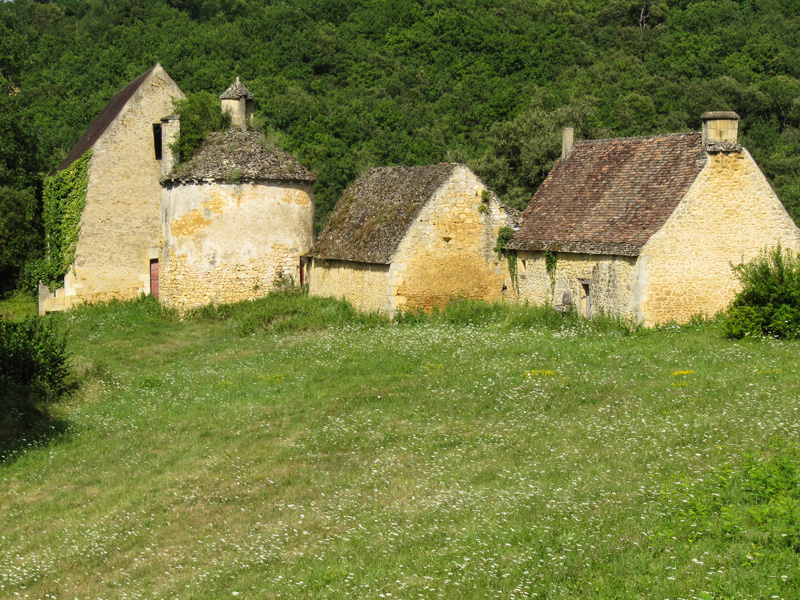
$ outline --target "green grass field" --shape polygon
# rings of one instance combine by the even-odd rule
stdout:
[[[210,309],[183,321],[146,300],[87,308],[54,317],[69,335],[72,364],[81,382],[79,392],[55,408],[51,435],[39,434],[0,462],[0,596],[8,598],[192,598],[594,598],[713,599],[800,598],[800,392],[797,342],[722,339],[714,323],[630,333],[608,321],[593,322],[522,307],[502,309],[462,303],[443,315],[390,324],[376,317],[356,317],[345,304],[286,294],[245,306]]]

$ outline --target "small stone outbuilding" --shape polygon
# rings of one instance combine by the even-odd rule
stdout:
[[[532,199],[508,248],[517,252],[517,271],[508,285],[515,290],[517,300],[551,304],[560,309],[574,308],[587,317],[600,311],[639,323],[656,324],[675,320],[682,323],[697,314],[712,315],[728,306],[739,287],[730,264],[737,264],[780,242],[785,248],[800,249],[800,233],[748,151],[738,144],[738,114],[730,112],[704,113],[702,133],[672,134],[647,137],[581,141],[572,144],[572,130],[565,130],[563,154]]]
[[[237,79],[221,96],[222,110],[231,113],[231,128],[227,131],[210,133],[190,161],[174,166],[164,176],[161,218],[163,245],[161,254],[159,299],[163,304],[183,310],[212,303],[228,303],[264,296],[277,286],[298,285],[304,281],[305,274],[301,259],[311,248],[314,238],[314,208],[312,187],[316,177],[294,158],[273,144],[262,133],[248,129],[254,96]],[[174,117],[164,120],[165,144],[176,136],[179,123]]]
[[[42,284],[39,289],[39,313],[64,310],[77,303],[133,298],[151,292],[151,265],[157,261],[161,235],[160,218],[162,158],[161,119],[173,111],[173,99],[185,97],[183,93],[162,67],[158,63],[114,95],[58,167],[57,171],[65,169],[91,149],[85,207],[81,215],[80,233],[76,245],[74,263],[64,278],[63,286],[52,293]]]
[[[457,297],[494,301],[502,297],[504,281],[504,267],[494,249],[500,227],[516,225],[517,212],[503,205],[465,165],[449,163],[426,166],[374,168],[348,187],[334,209],[309,256],[309,293],[313,295],[344,298],[361,311],[377,311],[392,315],[398,309],[413,310],[440,307]]]

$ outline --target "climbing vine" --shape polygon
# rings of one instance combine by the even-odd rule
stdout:
[[[501,255],[505,253],[511,280],[515,290],[518,290],[517,253],[514,250],[506,251],[506,247],[513,237],[514,231],[511,227],[502,227],[499,231],[494,251]]]
[[[557,261],[557,252],[547,251],[544,253],[546,271],[550,279],[551,285],[551,294],[554,293],[556,277]]]
[[[68,167],[46,178],[44,183],[43,202],[43,217],[46,239],[46,258],[39,278],[52,292],[63,285],[63,278],[74,261],[76,246],[80,230],[81,216],[85,205],[88,180],[88,171],[92,150],[88,150],[82,157],[76,160]]]

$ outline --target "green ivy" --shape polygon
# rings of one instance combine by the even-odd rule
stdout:
[[[509,227],[502,227],[499,231],[494,251],[500,254],[505,254],[512,283],[516,291],[518,291],[517,251],[505,251],[506,246],[512,239],[514,232],[513,228]]]
[[[557,252],[547,251],[544,254],[545,261],[546,271],[550,279],[551,285],[551,294],[554,294],[555,284],[556,279],[557,261]]]
[[[81,217],[85,205],[88,180],[88,170],[92,152],[88,150],[82,157],[76,160],[67,168],[59,171],[45,179],[43,197],[43,216],[46,240],[46,257],[40,273],[40,279],[52,292],[63,286],[63,279],[74,261],[77,242],[79,236]]]

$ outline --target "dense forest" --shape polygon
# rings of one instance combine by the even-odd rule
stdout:
[[[35,261],[41,254],[41,179],[54,168],[116,91],[159,61],[186,93],[223,91],[238,75],[256,97],[256,114],[263,130],[317,173],[316,195],[318,219],[322,223],[345,186],[371,166],[458,161],[468,163],[510,206],[523,207],[560,152],[560,128],[575,125],[577,137],[626,136],[699,130],[701,114],[708,110],[735,110],[740,116],[741,141],[751,151],[795,220],[800,220],[800,6],[799,0],[320,0],[65,0],[52,2],[17,0],[0,3],[0,284],[4,290],[32,284],[36,276]]]

